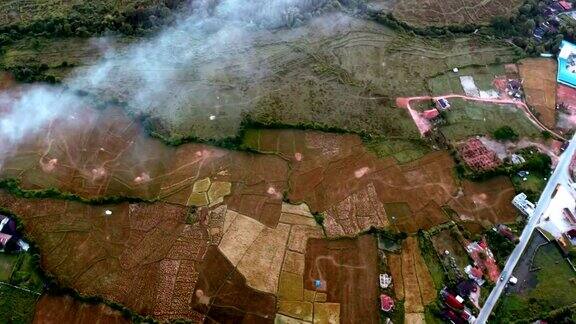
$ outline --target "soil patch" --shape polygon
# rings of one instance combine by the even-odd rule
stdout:
[[[506,223],[512,222],[515,220],[517,213],[512,204],[510,203],[515,195],[515,191],[508,177],[500,176],[481,182],[463,181],[462,193],[456,198],[449,202],[449,206],[460,215],[461,220],[466,221],[472,220],[481,223],[485,228],[493,224]]]
[[[538,118],[543,124],[549,128],[554,128],[556,123],[556,88],[557,84],[556,79],[557,63],[555,59],[533,58],[523,60],[519,62],[519,71],[523,81],[522,86],[525,92],[527,104],[535,109],[539,114]]]
[[[131,323],[130,319],[125,318],[121,312],[113,309],[104,304],[91,304],[78,301],[68,295],[62,296],[57,296],[43,295],[36,304],[36,308],[33,323],[38,324],[50,324],[69,323],[73,324],[92,323],[120,324],[127,323]]]
[[[379,291],[377,283],[378,273],[377,261],[378,263],[376,239],[372,236],[365,235],[355,239],[344,239],[333,241],[322,239],[309,239],[307,248],[304,281],[304,288],[310,290],[321,290],[327,292],[327,301],[333,303],[340,303],[340,320],[344,323],[358,322],[369,323],[378,323],[379,316],[377,307]],[[313,283],[318,279],[322,282],[321,288],[317,288]]]

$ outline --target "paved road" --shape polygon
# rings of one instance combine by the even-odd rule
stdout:
[[[569,145],[561,157],[540,198],[533,214],[524,229],[520,237],[520,241],[513,251],[507,261],[504,269],[502,272],[503,280],[496,283],[495,287],[491,292],[477,318],[476,324],[485,324],[495,305],[525,249],[533,232],[539,221],[543,213],[549,205],[551,199],[555,189],[558,184],[568,185],[570,175],[569,170],[570,163],[576,149],[576,133],[571,140]]]

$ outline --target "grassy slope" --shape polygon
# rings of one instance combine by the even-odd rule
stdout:
[[[540,132],[524,114],[522,110],[508,105],[497,105],[467,101],[460,99],[450,100],[452,107],[446,114],[447,118],[447,124],[441,127],[441,130],[450,141],[459,141],[471,136],[489,134],[501,127],[507,125],[511,126],[520,136],[533,137],[540,137]]]

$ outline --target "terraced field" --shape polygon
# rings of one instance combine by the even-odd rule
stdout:
[[[423,1],[413,0],[398,0],[393,10],[393,13],[395,17],[412,25],[419,26],[440,26],[465,24],[475,24],[479,25],[490,24],[492,17],[503,16],[510,16],[514,14],[523,1],[517,0],[510,1],[506,0],[489,0],[479,1],[469,0],[457,1],[427,0]]]
[[[395,97],[428,94],[427,79],[456,67],[491,64],[499,60],[505,63],[517,57],[514,49],[506,44],[494,42],[489,44],[473,37],[439,41],[403,34],[373,22],[361,20],[340,14],[331,14],[313,19],[301,27],[273,32],[258,30],[251,32],[249,39],[244,31],[226,41],[228,46],[219,45],[220,40],[201,35],[183,39],[176,31],[172,37],[178,37],[178,44],[154,39],[141,43],[140,48],[160,48],[153,62],[144,60],[126,44],[138,43],[125,38],[94,42],[74,38],[50,41],[26,39],[9,46],[2,59],[6,65],[47,64],[49,69],[46,73],[61,77],[69,76],[63,82],[74,88],[89,92],[108,101],[113,98],[125,103],[132,114],[146,118],[151,130],[168,138],[194,137],[202,139],[221,139],[237,136],[243,118],[266,125],[284,125],[346,130],[363,134],[384,135],[405,138],[418,138],[418,134],[405,111],[393,108]],[[62,65],[64,61],[79,66],[74,70]],[[94,75],[107,75],[102,81],[94,82]],[[101,62],[96,59],[112,49]],[[153,67],[142,69],[147,64]]]

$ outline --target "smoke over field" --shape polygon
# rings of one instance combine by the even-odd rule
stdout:
[[[257,31],[261,33],[267,28],[275,28],[297,24],[328,1],[291,0],[256,1],[247,5],[238,0],[228,0],[215,3],[211,1],[202,1],[194,7],[190,14],[181,16],[176,22],[157,35],[120,49],[107,49],[99,61],[87,68],[76,71],[59,86],[38,85],[6,90],[0,96],[2,116],[0,120],[0,153],[5,154],[29,134],[33,134],[57,119],[65,118],[75,109],[91,105],[84,93],[91,93],[104,100],[115,99],[126,105],[131,112],[160,115],[171,124],[177,122],[180,110],[193,110],[195,119],[201,119],[203,125],[217,114],[227,115],[227,106],[237,98],[218,97],[218,90],[225,82],[217,79],[226,65],[217,62],[234,60],[234,78],[262,77],[268,73],[265,64],[254,65],[252,61],[245,60],[253,44],[252,34]],[[190,80],[211,80],[193,88],[183,89],[181,83]],[[104,39],[98,41],[97,47],[106,48]],[[238,118],[239,110],[231,117]],[[74,119],[68,119],[67,123],[74,123]],[[214,99],[222,104],[213,104]],[[206,62],[207,57],[212,63]]]

